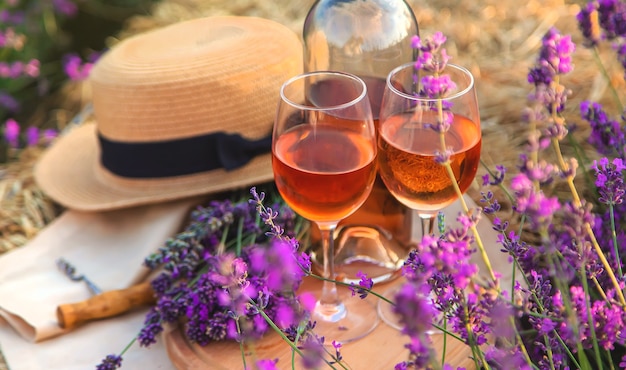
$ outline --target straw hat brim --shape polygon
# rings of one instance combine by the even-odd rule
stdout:
[[[34,175],[39,187],[46,189],[47,194],[61,205],[72,209],[85,211],[110,210],[186,198],[229,190],[239,189],[273,180],[270,153],[255,157],[243,167],[230,171],[221,169],[191,175],[146,181],[120,178],[105,170],[99,163],[99,147],[97,142],[96,125],[92,122],[87,122],[62,136],[44,153],[35,167]]]

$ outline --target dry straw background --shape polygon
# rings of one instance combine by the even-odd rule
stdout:
[[[516,0],[407,0],[417,16],[422,36],[441,31],[448,36],[448,50],[453,62],[467,66],[476,76],[483,131],[483,160],[490,165],[501,164],[512,166],[517,163],[518,149],[524,144],[526,127],[520,117],[532,88],[526,81],[526,74],[534,61],[544,33],[551,27],[557,27],[561,32],[571,34],[578,46],[574,56],[575,70],[562,81],[572,92],[568,106],[571,123],[581,123],[577,116],[579,102],[588,99],[608,104],[606,84],[590,51],[581,46],[581,36],[574,19],[583,1],[533,0],[523,2]],[[42,149],[32,149],[25,152],[19,161],[0,169],[0,253],[21,246],[62,211],[41,193],[32,180],[32,167]],[[284,24],[300,35],[304,17],[314,0],[163,0],[154,6],[149,16],[135,16],[128,21],[120,34],[107,40],[111,46],[121,39],[146,30],[197,17],[232,14],[268,18]],[[69,83],[57,99],[63,107],[52,112],[44,112],[61,127],[89,100],[88,87]],[[603,50],[611,77],[623,92],[623,72],[614,60],[611,50]],[[588,131],[583,125],[576,133],[584,139]],[[477,186],[470,193],[477,198]]]

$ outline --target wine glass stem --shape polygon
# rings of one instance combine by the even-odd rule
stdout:
[[[434,234],[434,230],[435,216],[431,214],[420,214],[419,216],[421,221],[421,225],[422,237],[426,235],[432,235]]]
[[[334,232],[336,228],[337,224],[319,225],[323,250],[323,276],[325,279],[323,282],[322,292],[316,307],[316,312],[323,320],[333,322],[341,319],[345,317],[347,312],[345,306],[339,298],[336,285],[333,280],[335,277],[334,254]]]

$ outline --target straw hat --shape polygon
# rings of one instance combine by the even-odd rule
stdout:
[[[94,119],[61,136],[42,156],[35,168],[35,179],[43,191],[54,200],[68,208],[82,210],[105,210],[159,202],[244,187],[273,179],[270,155],[271,131],[281,83],[302,71],[302,45],[296,34],[284,26],[273,21],[251,17],[225,16],[205,18],[182,22],[125,39],[100,58],[90,74],[94,113]]]

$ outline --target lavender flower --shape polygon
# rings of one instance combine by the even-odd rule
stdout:
[[[96,366],[96,370],[114,370],[120,368],[122,364],[122,359],[120,356],[114,355],[108,355],[100,364]]]
[[[39,129],[36,127],[31,126],[27,128],[26,133],[26,141],[28,146],[34,146],[38,144],[39,142]]]
[[[570,35],[561,36],[555,28],[551,28],[544,36],[542,40],[542,46],[537,65],[530,70],[528,77],[528,82],[538,85],[550,85],[557,75],[569,73],[573,68],[571,56],[575,48],[575,44],[571,40]]]
[[[276,366],[278,359],[274,359],[272,360],[268,359],[264,359],[262,360],[256,361],[255,365],[257,370],[276,370],[280,369]]]
[[[596,179],[595,184],[600,194],[599,201],[606,204],[621,204],[623,200],[623,197],[626,192],[626,187],[624,184],[623,172],[626,168],[621,158],[616,158],[611,162],[609,162],[608,158],[604,157],[599,161],[594,161],[593,167],[594,167],[596,174]]]
[[[20,125],[13,119],[9,119],[5,122],[4,131],[4,137],[10,147],[17,148],[19,144]]]
[[[1,89],[0,90],[0,107],[1,107],[5,109],[9,112],[15,112],[19,109],[20,105],[20,103],[11,95],[5,91]]]
[[[415,63],[415,68],[418,70],[422,69],[429,72],[442,73],[446,65],[450,58],[447,54],[446,50],[442,48],[447,38],[440,32],[436,32],[429,38],[422,38],[416,35],[412,37],[411,44],[412,48],[418,50],[419,54]]]
[[[601,40],[601,35],[598,17],[598,3],[595,1],[591,1],[586,4],[577,15],[578,26],[585,39],[584,44],[589,47],[596,46]]]
[[[432,327],[431,324],[436,314],[432,304],[428,297],[428,292],[421,288],[416,284],[404,284],[397,293],[394,300],[396,304],[394,310],[398,316],[402,325],[402,333],[410,337],[410,341],[406,346],[409,350],[413,365],[422,368],[429,363],[430,357],[430,348],[427,333]]]
[[[625,139],[625,135],[621,126],[617,121],[609,118],[607,114],[599,103],[594,103],[587,101],[583,101],[580,106],[581,117],[589,123],[592,130],[588,140],[600,153],[607,154],[616,154],[623,158],[626,153],[619,152],[619,149],[624,147],[626,143]]]
[[[70,53],[65,56],[63,62],[63,67],[66,74],[71,80],[79,81],[87,78],[93,66],[95,59],[91,58],[94,60],[83,63],[82,59],[75,53]]]
[[[493,172],[493,176],[488,175],[490,174],[485,174],[482,179],[483,181],[483,186],[490,185],[500,185],[504,180],[506,172],[506,168],[502,165],[496,165],[495,167],[495,171]]]
[[[359,294],[360,299],[365,299],[372,288],[374,283],[372,278],[368,278],[367,274],[360,271],[356,272],[356,276],[360,278],[359,285],[357,286],[352,282],[349,288],[351,290],[352,296]]]
[[[450,58],[447,53],[445,48],[442,47],[447,38],[440,32],[436,32],[431,38],[421,38],[415,35],[412,39],[412,47],[418,51],[418,57],[414,65],[416,71],[422,70],[428,73],[419,78],[416,82],[420,86],[417,95],[423,97],[434,99],[438,99],[443,97],[456,88],[456,84],[452,80],[449,75],[444,74],[445,69]],[[450,110],[451,109],[442,102],[438,103],[444,106],[440,110],[437,102],[433,101],[425,108],[438,112],[438,121],[429,125],[433,130],[440,133],[444,133],[448,131],[453,120],[453,115]],[[447,163],[449,158],[447,151],[438,155],[438,159],[439,163]]]
[[[511,189],[515,192],[516,198],[515,208],[517,212],[525,214],[533,224],[533,228],[549,224],[554,214],[559,207],[559,203],[556,197],[548,197],[543,192],[535,190],[532,182],[525,174],[521,173],[512,178],[511,183]]]
[[[75,2],[70,0],[52,0],[52,3],[56,12],[66,16],[73,16],[77,13],[78,9],[78,8]]]
[[[596,6],[599,24],[603,31],[603,39],[612,40],[618,37],[626,36],[626,5],[623,1],[617,0],[600,0],[596,2],[594,1],[591,6]]]

